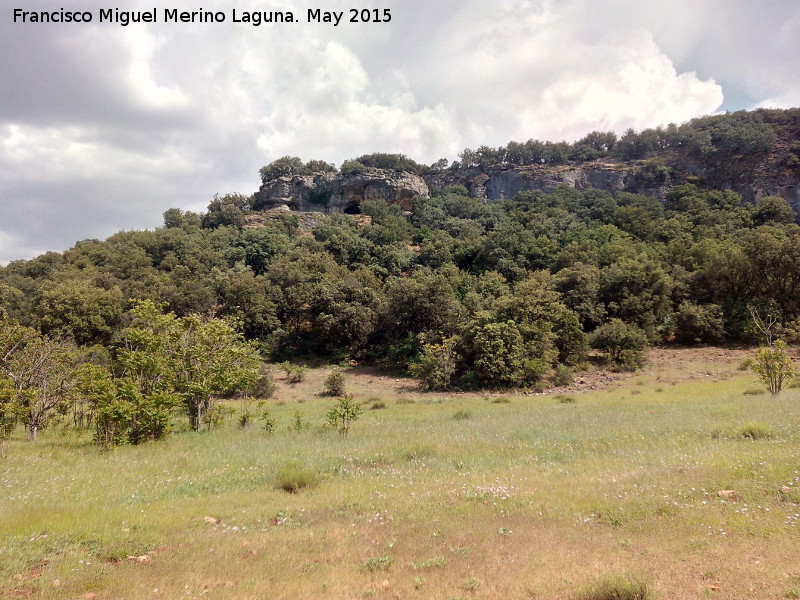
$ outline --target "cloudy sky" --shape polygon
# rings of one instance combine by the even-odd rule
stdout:
[[[463,148],[532,138],[573,141],[591,130],[640,129],[726,110],[800,106],[800,2],[793,0],[675,0],[668,2],[621,0],[391,0],[330,1],[210,0],[205,3],[226,15],[226,23],[163,23],[163,9],[198,10],[204,3],[178,0],[117,0],[117,4],[95,0],[1,0],[0,31],[4,49],[0,55],[0,264],[70,247],[80,239],[105,237],[119,230],[159,227],[167,207],[203,210],[215,193],[257,191],[259,167],[287,154],[337,163],[368,152],[400,152],[426,164],[443,157],[453,160]],[[93,23],[38,24],[13,22],[13,8],[91,11]],[[156,6],[159,23],[130,25],[98,22],[100,7],[140,12]],[[232,22],[232,11],[292,11],[301,23],[251,25]],[[347,23],[350,7],[390,8],[390,23]],[[339,26],[305,22],[309,7],[346,13]]]

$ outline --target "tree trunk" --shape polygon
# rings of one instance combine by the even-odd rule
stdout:
[[[201,408],[199,403],[196,399],[192,398],[188,400],[189,406],[189,410],[190,424],[192,429],[196,432],[200,432],[201,422]]]
[[[38,428],[39,428],[38,424],[31,424],[28,428],[28,437],[29,441],[34,442],[37,440]]]

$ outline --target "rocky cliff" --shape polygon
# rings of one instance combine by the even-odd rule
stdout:
[[[536,190],[550,192],[564,185],[580,190],[597,189],[612,193],[629,192],[663,199],[672,186],[688,182],[719,189],[733,189],[749,202],[771,195],[784,197],[800,214],[800,176],[784,170],[767,168],[771,165],[754,165],[748,169],[734,169],[729,177],[719,181],[706,181],[706,174],[692,164],[671,162],[672,166],[661,172],[652,170],[652,164],[644,161],[612,162],[597,161],[570,165],[548,166],[526,166],[502,165],[454,170],[433,171],[423,177],[410,172],[371,168],[355,174],[321,173],[278,178],[265,183],[256,194],[256,208],[262,210],[274,209],[313,212],[357,214],[361,212],[360,205],[367,200],[380,200],[400,206],[404,211],[413,212],[413,200],[416,196],[429,197],[432,190],[441,190],[450,185],[463,185],[472,197],[491,200],[512,198],[517,193]]]
[[[472,168],[459,171],[446,171],[432,174],[426,177],[426,181],[432,189],[441,189],[449,185],[464,185],[472,197],[491,199],[509,199],[520,192],[536,190],[551,192],[560,186],[565,185],[581,190],[600,189],[615,193],[621,191],[646,191],[644,186],[637,179],[634,170],[624,164],[602,163],[589,163],[572,167],[567,165],[554,167],[501,165],[487,168]]]
[[[560,186],[565,185],[579,190],[598,189],[615,194],[622,191],[655,197],[663,200],[671,187],[689,182],[717,189],[731,189],[742,195],[745,201],[752,202],[766,196],[779,196],[785,198],[800,214],[800,176],[777,169],[754,168],[745,172],[739,172],[723,181],[706,182],[705,172],[690,165],[681,164],[669,169],[668,174],[653,174],[644,161],[625,162],[596,162],[548,167],[503,165],[485,168],[472,168],[459,171],[443,171],[430,174],[424,178],[430,189],[435,190],[451,185],[464,185],[472,197],[490,199],[502,199],[511,198],[519,192],[537,190],[551,192]]]
[[[361,212],[360,206],[362,202],[370,200],[382,200],[390,204],[398,205],[405,211],[413,211],[413,198],[417,196],[429,197],[429,189],[425,181],[420,176],[408,172],[380,169],[366,169],[362,172],[348,175],[328,173],[282,177],[264,183],[256,194],[256,208],[264,210],[276,209],[317,212],[357,214]]]

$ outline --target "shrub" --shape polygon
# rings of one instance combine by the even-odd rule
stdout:
[[[322,206],[326,206],[329,202],[333,194],[333,190],[324,185],[319,185],[308,191],[308,199],[309,203]]]
[[[766,391],[761,389],[748,389],[743,392],[743,395],[748,396],[754,396],[763,395],[767,392]]]
[[[309,428],[311,426],[305,422],[300,412],[296,411],[293,418],[292,422],[289,427],[289,430],[300,431],[304,430]]]
[[[766,424],[757,422],[751,422],[735,428],[731,427],[724,428],[718,427],[712,429],[711,434],[712,439],[730,439],[763,440],[775,438],[775,432],[773,428]]]
[[[624,577],[618,576],[610,576],[588,587],[582,592],[573,597],[576,600],[653,600],[655,595],[644,582],[636,581],[631,581]]]
[[[261,414],[261,420],[263,429],[268,433],[273,432],[277,423],[276,419],[274,418],[269,410],[265,408]]]
[[[467,591],[471,591],[469,592],[476,591],[481,585],[481,580],[473,577],[463,583],[463,588]]]
[[[369,572],[378,571],[388,571],[391,567],[393,563],[393,558],[387,555],[386,556],[371,558],[366,561],[363,566],[364,570]]]
[[[260,367],[260,377],[247,391],[247,395],[258,398],[264,399],[269,398],[274,394],[276,387],[271,373],[266,365],[262,364]]]
[[[444,339],[441,344],[426,343],[422,337],[423,349],[418,361],[409,365],[409,371],[411,375],[420,379],[423,389],[432,390],[439,390],[448,387],[457,369],[457,365],[460,358],[455,349],[457,339],[453,337]]]
[[[562,364],[557,364],[554,370],[554,372],[551,378],[551,382],[554,386],[561,387],[567,386],[571,384],[574,378],[574,370],[569,366]]]
[[[436,569],[444,567],[446,563],[444,556],[438,556],[418,563],[412,562],[411,566],[415,571]]]
[[[719,343],[724,338],[724,326],[722,310],[720,306],[714,304],[698,305],[685,300],[679,307],[675,316],[675,341],[686,344],[707,343]]]
[[[417,443],[403,450],[402,457],[408,461],[431,457],[435,454],[435,450],[434,446],[430,444]]]
[[[306,371],[304,367],[297,365],[293,365],[287,361],[285,361],[280,365],[287,375],[287,382],[291,384],[301,383],[305,379]]]
[[[304,467],[297,462],[293,461],[284,465],[278,472],[276,482],[278,488],[290,493],[296,493],[304,489],[315,487],[319,482],[319,478],[316,472]]]
[[[338,399],[337,404],[328,412],[327,419],[327,424],[332,427],[338,429],[341,434],[346,437],[348,435],[351,424],[358,419],[362,411],[362,407],[359,403],[355,402],[352,395],[346,395]]]
[[[340,168],[341,174],[346,176],[358,174],[364,172],[367,168],[365,165],[355,160],[349,160],[343,162]]]
[[[344,374],[339,370],[335,368],[324,381],[324,386],[323,395],[330,396],[343,396],[345,392],[345,385]]]
[[[249,396],[244,396],[242,399],[242,407],[237,419],[238,425],[242,428],[247,428],[253,423],[257,416],[253,412],[253,399]],[[263,409],[265,405],[264,400],[257,403],[257,409]]]
[[[783,388],[795,375],[797,371],[787,352],[785,342],[778,340],[773,345],[761,347],[757,350],[754,358],[748,361],[748,365],[760,378],[772,395],[777,395]]]
[[[591,347],[601,351],[614,366],[622,370],[635,370],[642,367],[646,362],[645,352],[647,345],[647,337],[644,331],[635,325],[627,324],[618,318],[603,325],[593,332],[590,337],[590,343]]]
[[[764,423],[751,422],[742,426],[737,429],[737,437],[753,440],[770,439],[774,437],[774,433],[773,429]]]
[[[203,414],[202,421],[209,429],[218,427],[223,424],[227,412],[224,406],[218,405],[214,405]]]

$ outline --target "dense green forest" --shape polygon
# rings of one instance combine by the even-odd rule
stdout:
[[[698,344],[757,340],[754,318],[772,322],[775,332],[796,331],[800,312],[800,228],[797,215],[785,199],[773,195],[749,204],[733,191],[687,183],[671,187],[663,202],[650,196],[563,187],[552,193],[523,192],[508,200],[488,201],[471,198],[462,186],[450,186],[415,200],[412,215],[382,201],[363,202],[360,216],[316,214],[311,227],[297,213],[273,213],[258,227],[245,225],[255,199],[237,194],[214,198],[203,215],[170,208],[158,230],[121,232],[104,241],[84,240],[63,253],[52,252],[0,268],[0,352],[7,399],[23,389],[7,376],[21,347],[52,344],[54,360],[67,370],[85,365],[75,385],[120,418],[129,439],[159,435],[165,415],[148,413],[153,422],[143,428],[142,415],[119,415],[113,398],[157,399],[168,392],[167,409],[183,403],[195,429],[211,396],[258,382],[256,351],[266,360],[377,361],[421,378],[426,388],[504,388],[566,383],[585,362],[590,346],[600,350],[616,368],[638,368],[646,344]],[[682,147],[691,156],[704,154],[720,168],[734,152],[754,158],[782,144],[784,169],[799,150],[796,110],[708,118],[683,127],[622,135],[594,134],[563,150],[564,161],[611,152],[646,158],[651,150]],[[311,170],[336,170],[331,164],[286,158],[261,169],[262,179]],[[385,168],[423,168],[401,156],[377,154],[346,162]],[[227,364],[199,366],[186,356],[224,347],[236,350]],[[202,369],[231,370],[239,375],[206,382],[203,390],[189,389],[189,379]],[[143,364],[143,356],[166,357],[168,348],[183,348],[183,364]],[[490,160],[529,161],[519,147],[509,144],[501,158],[495,151]],[[159,387],[158,368],[170,370],[171,388]],[[490,153],[481,149],[461,159],[475,161]],[[777,141],[794,138],[795,147]],[[531,161],[549,160],[534,153]]]

